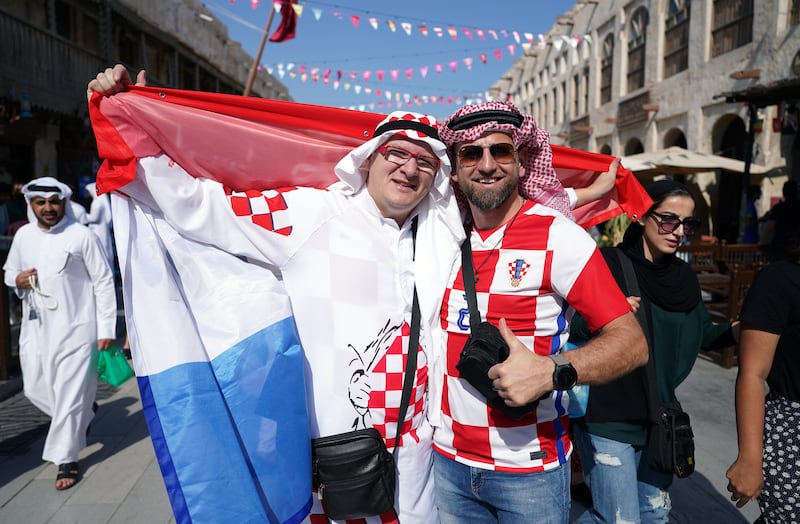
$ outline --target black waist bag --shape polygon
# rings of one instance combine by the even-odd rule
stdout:
[[[662,404],[659,415],[658,422],[651,425],[646,452],[648,464],[652,469],[666,473],[672,473],[681,478],[687,477],[694,471],[695,467],[693,432],[690,423],[689,415],[683,411],[678,402]]]
[[[484,321],[472,332],[463,349],[456,367],[460,374],[494,406],[500,409],[509,417],[518,420],[530,413],[536,408],[537,401],[520,407],[512,407],[505,404],[504,400],[492,386],[492,381],[488,376],[488,372],[491,367],[506,360],[509,354],[509,349],[498,329],[494,325]]]
[[[374,428],[361,430],[312,439],[312,459],[314,480],[327,517],[335,520],[358,519],[382,514],[394,510],[395,488],[395,463],[392,455],[388,452],[378,431]]]

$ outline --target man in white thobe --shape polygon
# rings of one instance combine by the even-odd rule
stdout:
[[[29,223],[19,229],[13,240],[4,268],[6,285],[13,288],[24,304],[19,346],[25,396],[38,408],[52,418],[41,458],[59,465],[55,489],[61,490],[71,488],[79,480],[78,455],[86,445],[86,432],[93,415],[93,406],[98,381],[95,347],[101,351],[109,348],[114,340],[116,324],[116,300],[113,277],[98,239],[88,228],[76,222],[69,201],[71,189],[51,176],[33,180],[23,187],[23,193],[29,205],[28,213]]]

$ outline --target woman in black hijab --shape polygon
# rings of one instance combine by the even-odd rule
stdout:
[[[701,223],[693,217],[696,204],[686,186],[670,180],[662,180],[648,185],[647,190],[654,203],[640,221],[630,224],[619,247],[602,250],[607,262],[622,290],[627,292],[618,250],[632,262],[641,295],[637,298],[626,292],[634,310],[643,307],[649,321],[650,358],[655,364],[656,389],[661,402],[675,402],[675,390],[690,372],[700,349],[734,344],[734,334],[731,324],[714,324],[703,303],[697,278],[688,264],[674,255],[685,236],[692,234]],[[649,428],[648,393],[650,389],[645,366],[607,385],[591,386],[586,416],[576,422],[575,437],[586,480],[592,494],[594,506],[583,514],[577,522],[667,522],[671,507],[669,491],[674,475],[653,470],[648,466],[645,453]],[[577,321],[572,338],[581,331]]]

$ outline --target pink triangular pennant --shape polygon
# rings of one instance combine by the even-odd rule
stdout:
[[[498,49],[496,50],[494,50],[493,53],[499,61],[502,61],[502,50]]]
[[[355,81],[357,78],[357,72],[355,71],[351,71],[350,70],[349,75],[350,80]]]
[[[379,81],[382,81],[384,77],[385,73],[385,71],[383,70],[377,70],[376,73],[376,75]]]
[[[390,70],[390,75],[393,81],[395,81],[398,79],[399,71],[400,70],[394,69],[392,70]]]
[[[420,73],[422,78],[425,78],[427,75],[429,68],[428,66],[421,66],[420,69]]]
[[[343,20],[343,15],[341,12],[337,11],[332,11],[331,14],[336,18],[341,20],[342,18]]]
[[[413,69],[411,68],[407,68],[405,71],[405,75],[408,80],[411,80],[413,75]]]
[[[509,44],[507,47],[510,56],[514,56],[516,52],[516,45],[514,44]]]
[[[465,36],[469,39],[472,40],[473,38],[472,32],[468,28],[464,28],[462,31]]]
[[[480,40],[485,40],[485,34],[483,30],[481,29],[476,29],[476,31],[475,31]]]
[[[458,63],[457,61],[452,61],[448,63],[450,68],[453,72],[456,72]]]
[[[351,15],[350,18],[353,25],[356,29],[359,25],[360,21],[360,16],[356,15]]]
[[[437,74],[441,74],[443,70],[443,65],[441,64],[437,64],[433,67],[435,67],[435,72],[436,70]]]
[[[485,53],[481,53],[479,56],[479,58],[483,64],[486,64],[487,62],[487,56]]]
[[[426,37],[428,36],[428,31],[427,26],[423,25],[419,25],[418,28],[421,34]]]
[[[471,70],[473,63],[473,58],[469,57],[467,57],[463,59],[463,61],[468,70]]]
[[[523,36],[527,42],[532,43],[534,40],[534,35],[531,33],[527,33],[526,31]]]
[[[302,74],[307,70],[307,66],[303,65],[300,65],[298,68],[298,72]]]
[[[487,32],[495,39],[493,40],[498,40],[498,35],[496,31],[492,29],[491,29]]]
[[[365,82],[368,82],[371,75],[371,71],[370,70],[366,70],[362,72],[362,77]]]
[[[500,34],[503,38],[507,38],[508,36],[508,31],[504,29],[502,30],[500,30]]]
[[[252,9],[256,9],[258,6],[260,2],[260,0],[251,0],[251,3]]]

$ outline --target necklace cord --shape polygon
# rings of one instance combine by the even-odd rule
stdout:
[[[478,274],[480,270],[486,263],[491,258],[492,254],[498,247],[504,239],[505,235],[513,225],[523,208],[526,200],[524,197],[519,209],[505,226],[503,231],[499,238],[491,248],[489,249],[487,254],[484,258],[481,263],[476,266],[474,270],[474,280],[477,284],[478,278]],[[473,253],[473,265],[474,263],[474,251]],[[474,222],[473,227],[469,229],[474,230]]]
[[[41,297],[42,304],[45,308],[49,310],[55,310],[58,306],[58,302],[56,298],[51,295],[44,293],[37,285],[37,278],[33,275],[28,276],[28,280],[32,290]],[[49,303],[48,300],[52,300]]]

